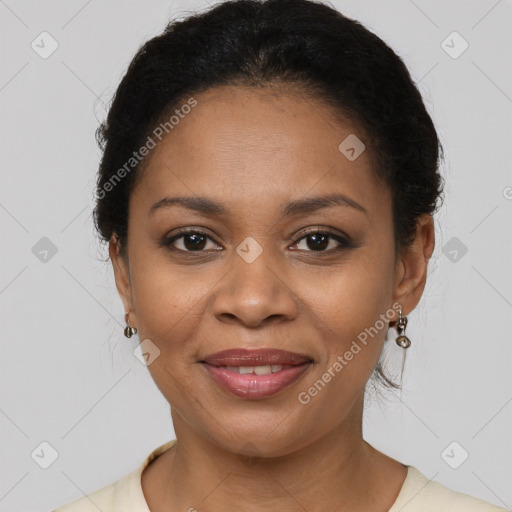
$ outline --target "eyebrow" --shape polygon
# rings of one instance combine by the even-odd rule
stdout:
[[[295,200],[281,206],[281,211],[284,216],[290,216],[310,213],[325,208],[337,206],[351,207],[367,215],[367,210],[354,200],[342,194],[331,194],[322,196]],[[179,206],[211,216],[220,216],[228,214],[228,210],[218,202],[204,197],[184,196],[180,197],[165,197],[152,205],[149,211],[149,215],[162,208],[173,206]]]

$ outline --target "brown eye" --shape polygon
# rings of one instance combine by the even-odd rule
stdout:
[[[350,246],[349,242],[343,237],[329,232],[319,231],[310,231],[295,244],[299,250],[303,250],[317,252],[332,252]],[[305,247],[299,247],[302,240],[305,240]],[[330,243],[334,241],[334,244]]]
[[[195,230],[182,230],[171,237],[166,239],[163,244],[173,250],[188,252],[202,252],[206,248],[208,251],[207,245],[209,240],[213,241],[214,247],[208,248],[214,250],[218,247],[208,234]],[[180,245],[175,247],[175,242],[180,241],[177,245]]]

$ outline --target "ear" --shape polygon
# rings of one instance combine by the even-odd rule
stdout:
[[[434,224],[432,216],[427,213],[418,218],[415,237],[413,243],[403,251],[397,258],[395,270],[395,278],[393,296],[394,301],[402,305],[402,314],[405,316],[411,312],[417,305],[423,293],[425,287],[428,267],[428,263],[433,252],[435,244],[435,233]]]
[[[131,282],[129,268],[129,264],[121,254],[120,251],[120,244],[115,233],[109,241],[109,254],[112,262],[114,273],[116,286],[119,294],[124,306],[125,312],[133,314],[134,307],[133,306]],[[135,326],[132,322],[130,325]]]

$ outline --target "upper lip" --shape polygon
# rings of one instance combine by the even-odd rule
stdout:
[[[299,365],[308,362],[312,362],[312,359],[307,355],[276,349],[247,349],[237,348],[217,352],[206,357],[201,361],[213,366],[249,366],[282,365]]]

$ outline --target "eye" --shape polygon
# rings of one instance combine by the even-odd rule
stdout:
[[[174,251],[187,252],[206,252],[210,250],[220,250],[219,245],[206,233],[197,229],[188,228],[180,231],[162,241],[162,245]],[[329,253],[351,247],[349,239],[343,236],[326,231],[316,230],[312,230],[304,234],[294,245],[298,250],[302,250],[308,252],[318,252]],[[211,241],[212,246],[208,248],[208,241]],[[302,242],[303,247],[300,246]]]
[[[202,250],[218,250],[218,246],[209,235],[201,231],[194,229],[188,229],[186,230],[182,230],[169,238],[164,239],[162,244],[172,250],[187,252],[205,252]],[[207,248],[208,240],[213,242],[214,247]],[[178,247],[173,245],[179,240]]]
[[[313,230],[308,232],[302,237],[295,244],[299,250],[305,250],[309,249],[313,252],[332,252],[346,248],[351,246],[347,238],[327,231]],[[300,245],[304,239],[305,241],[301,249]],[[331,242],[335,242],[333,248]]]

